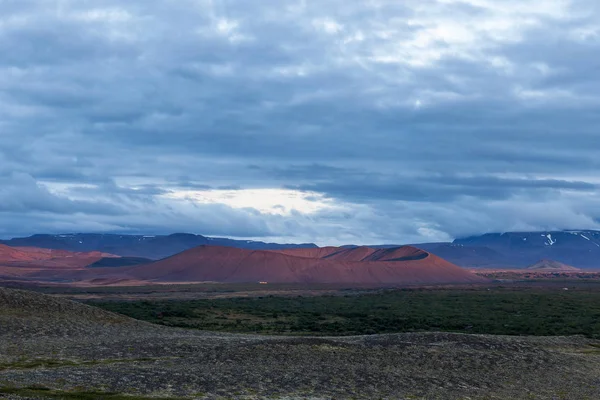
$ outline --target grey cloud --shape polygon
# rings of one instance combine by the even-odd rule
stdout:
[[[114,181],[108,180],[98,184],[87,186],[70,188],[68,192],[75,195],[94,196],[108,196],[133,198],[142,200],[170,193],[170,191],[165,189],[158,185],[148,184],[137,185],[134,187],[125,187],[117,185]]]
[[[90,231],[127,233],[167,233],[175,231],[200,231],[213,235],[228,235],[240,237],[261,237],[274,235],[264,217],[254,209],[238,210],[219,204],[196,204],[188,200],[173,200],[157,197],[166,191],[147,185],[134,189],[121,187],[113,183],[108,183],[102,186],[71,188],[68,192],[76,198],[86,195],[97,201],[79,200],[53,194],[38,184],[29,176],[15,173],[11,178],[0,180],[0,213],[3,222],[0,227],[0,237],[41,231],[55,233]],[[282,225],[277,217],[271,217],[271,224]]]
[[[83,200],[73,200],[65,196],[55,195],[39,184],[30,176],[22,173],[16,173],[6,178],[0,179],[0,213],[27,212],[47,212],[61,215],[70,214],[123,215],[125,211],[116,204]]]
[[[532,197],[547,197],[553,191],[564,189],[586,192],[593,192],[599,189],[597,185],[586,182],[555,180],[507,179],[485,176],[467,177],[439,176],[435,177],[419,176],[390,176],[372,175],[360,180],[354,180],[347,178],[343,180],[292,186],[289,188],[324,193],[343,200],[362,202],[369,202],[387,200],[398,200],[420,202],[446,202],[462,197],[471,197],[483,200],[504,200],[518,194],[527,194]]]
[[[43,221],[29,229],[114,230],[185,230],[222,235],[292,237],[308,241],[322,233],[322,242],[445,238],[495,228],[536,227],[594,223],[600,213],[587,199],[598,193],[600,77],[595,56],[600,48],[600,10],[594,1],[506,1],[501,9],[485,2],[391,1],[263,1],[258,4],[235,0],[161,2],[152,0],[78,2],[65,0],[52,6],[43,0],[3,1],[0,30],[0,140],[0,177],[11,181],[3,212],[6,232],[21,229],[16,217]],[[253,210],[211,209],[224,215],[204,224],[191,217],[207,206],[164,202],[164,194],[179,190],[237,190],[248,188],[293,188],[325,195],[345,211],[327,210],[314,214],[266,215]],[[178,215],[152,221],[141,212],[157,213],[162,206]],[[527,215],[518,211],[527,201],[540,203],[540,211]],[[42,185],[69,185],[61,196]],[[77,220],[65,216],[65,209],[77,214],[82,228],[76,229]]]

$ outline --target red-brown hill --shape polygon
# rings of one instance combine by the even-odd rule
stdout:
[[[74,253],[62,250],[58,250],[30,247],[12,247],[0,244],[0,262],[28,262],[43,261],[61,258],[78,258],[82,256],[86,257],[102,255],[102,253],[95,252],[85,253]]]
[[[199,246],[168,258],[145,265],[128,268],[126,274],[135,279],[159,282],[198,282],[203,281],[226,282],[314,283],[408,284],[472,283],[487,281],[434,255],[412,247],[378,250],[364,247],[347,249],[343,248],[273,251],[256,251],[214,246]]]
[[[68,266],[77,267],[83,267],[108,257],[119,257],[109,254],[95,251],[89,252],[73,252],[62,250],[28,247],[12,247],[0,244],[0,264],[5,265],[50,266],[59,266],[64,267]]]
[[[35,259],[33,255],[25,251],[23,251],[18,248],[11,247],[4,245],[0,245],[0,263],[5,262],[31,261]]]
[[[11,247],[0,244],[0,279],[20,279],[50,281],[65,280],[72,280],[71,276],[78,276],[86,272],[88,266],[92,265],[108,258],[112,259],[118,257],[110,254],[95,251],[91,252],[73,252],[62,250],[47,249],[31,247]]]

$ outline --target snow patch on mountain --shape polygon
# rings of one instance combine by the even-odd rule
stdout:
[[[549,240],[546,242],[545,241],[545,245],[550,246],[552,246],[558,241],[554,239],[553,238],[551,234],[542,234],[541,236],[545,237]]]

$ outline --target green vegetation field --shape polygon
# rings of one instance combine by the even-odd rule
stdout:
[[[470,333],[519,335],[566,335],[581,334],[600,339],[600,285],[584,285],[568,288],[531,288],[501,287],[466,289],[416,289],[390,290],[371,294],[304,297],[267,297],[193,300],[94,302],[94,305],[139,319],[163,325],[219,331],[271,334],[318,335],[344,335],[423,331],[446,331]]]

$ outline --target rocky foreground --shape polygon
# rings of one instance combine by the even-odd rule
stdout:
[[[300,338],[218,334],[161,327],[139,322],[84,305],[31,292],[0,288],[0,397],[17,398],[71,398],[85,392],[130,394],[135,398],[158,397],[210,399],[379,399],[600,399],[600,342],[580,337],[515,337],[434,333],[419,333],[338,338]]]

